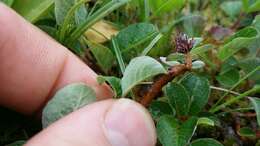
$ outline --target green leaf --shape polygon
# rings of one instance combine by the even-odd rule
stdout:
[[[6,4],[7,6],[11,7],[13,5],[14,1],[15,0],[0,0],[0,2],[2,2]]]
[[[191,146],[222,146],[224,145],[219,142],[211,138],[200,138],[202,139],[198,139],[194,141],[189,145]]]
[[[59,25],[63,24],[65,18],[69,11],[74,5],[76,1],[74,0],[54,0],[55,4],[55,15],[57,24]]]
[[[216,77],[217,81],[221,84],[228,87],[232,87],[234,85],[239,81],[240,77],[239,71],[236,69],[229,69],[228,71],[222,72]]]
[[[186,90],[181,84],[175,83],[170,83],[166,86],[165,90],[166,92],[166,96],[167,96],[172,107],[174,107],[178,116],[184,116],[188,115],[190,107],[190,98]]]
[[[246,58],[248,59],[241,60],[238,65],[239,65],[240,69],[241,67],[243,71],[247,74],[249,73],[259,66],[260,66],[260,58]],[[256,80],[260,80],[260,75],[259,77],[260,71],[259,69],[258,71],[257,71],[249,77],[249,79]]]
[[[174,116],[175,114],[175,110],[171,108],[171,107],[168,103],[161,101],[154,101],[150,104],[149,108],[148,108],[153,118],[153,119],[158,120],[161,116],[168,115]]]
[[[116,37],[118,44],[118,45],[124,56],[130,55],[128,54],[131,53],[135,56],[143,51],[143,49],[139,50],[137,50],[131,49],[142,44],[157,36],[159,33],[158,29],[152,24],[146,23],[136,23],[138,24],[134,24],[130,25],[124,29],[119,32]]]
[[[249,0],[243,0],[243,4],[244,8],[248,14],[249,13],[255,12],[260,10],[260,0],[253,0],[255,1]]]
[[[247,27],[243,29],[242,29],[229,38],[229,39],[224,46],[221,47],[218,53],[218,58],[224,61],[235,54],[236,53],[240,50],[244,48],[247,48],[251,46],[256,40],[260,38],[259,31],[253,27]]]
[[[250,98],[250,100],[254,108],[257,115],[257,118],[258,124],[260,127],[260,99],[258,98]]]
[[[242,3],[240,0],[238,1],[228,1],[221,3],[220,7],[228,16],[233,18],[237,17],[240,13],[242,9]]]
[[[189,17],[190,17],[192,18],[189,19],[185,19],[183,20],[183,24],[184,32],[189,36],[193,37],[197,37],[201,36],[203,31],[205,27],[205,19],[200,15],[196,15],[195,17],[193,14],[190,14],[186,16]],[[193,17],[191,17],[191,16],[193,16]]]
[[[20,140],[18,141],[16,141],[10,144],[6,145],[7,146],[23,146],[26,142],[27,141]]]
[[[117,97],[118,97],[122,95],[121,83],[121,79],[117,78],[118,77],[106,76],[98,76],[97,79],[98,83],[101,84],[105,82],[108,82],[109,84],[112,88],[114,92],[116,98]]]
[[[191,115],[195,115],[201,111],[206,104],[207,104],[210,92],[209,81],[205,78],[192,74],[188,74],[181,82],[181,83],[185,88],[188,92],[188,93],[191,98],[190,113]]]
[[[197,118],[196,117],[192,117],[185,122],[181,125],[173,116],[162,116],[157,123],[157,132],[159,141],[161,142],[163,146],[184,146],[188,144],[196,129]]]
[[[170,12],[176,12],[182,8],[185,3],[185,0],[151,0],[153,1],[149,1],[152,9],[152,13],[153,11],[154,15],[158,15],[159,16],[164,13],[172,11]]]
[[[82,83],[74,83],[76,84],[71,84],[66,86],[58,91],[54,96],[47,104],[44,108],[43,110],[42,117],[42,124],[44,128],[45,128],[54,122],[63,117],[74,111],[75,111],[82,107],[95,101],[96,101],[96,99],[94,91],[89,87]]]
[[[112,68],[113,64],[114,61],[115,63],[115,58],[111,50],[105,46],[104,45],[93,42],[87,41],[87,43],[96,60],[97,60],[98,65],[100,66],[102,70],[106,73]]]
[[[216,123],[212,120],[208,118],[204,117],[200,118],[199,118],[197,122],[197,125],[205,125],[214,126],[215,124]]]
[[[246,137],[254,138],[256,135],[257,134],[253,131],[254,130],[248,127],[243,127],[241,128],[240,128],[238,132],[239,136]]]
[[[50,7],[54,4],[54,0],[25,0],[27,1],[21,0],[15,0],[15,1],[12,7],[21,15],[26,19],[31,22],[33,23],[37,21],[41,16],[48,12]]]
[[[207,45],[203,45],[198,47],[193,48],[190,52],[192,55],[199,55],[208,51],[213,48],[214,48],[214,46],[210,44],[205,44]]]
[[[164,69],[164,68],[159,62],[152,58],[147,56],[140,56],[142,57],[137,57],[131,60],[131,61],[128,66],[127,66],[122,79],[121,83],[122,87],[123,97],[127,95],[127,94],[134,86],[147,79],[154,76],[160,74],[168,72]]]

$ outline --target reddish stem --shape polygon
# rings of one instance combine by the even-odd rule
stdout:
[[[154,82],[152,86],[146,94],[142,99],[140,102],[140,103],[146,107],[151,103],[154,98],[158,96],[162,89],[167,83],[172,81],[175,77],[186,72],[187,71],[191,70],[192,64],[192,59],[190,54],[188,52],[185,57],[185,64],[181,64],[176,66],[171,67],[167,74],[161,76],[158,80]]]

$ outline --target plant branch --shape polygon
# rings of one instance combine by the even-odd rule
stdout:
[[[170,68],[167,74],[163,75],[157,80],[154,82],[152,86],[142,99],[140,102],[143,105],[147,107],[156,96],[160,93],[162,89],[167,83],[172,81],[175,77],[184,73],[187,71],[191,70],[192,66],[192,59],[190,54],[188,52],[185,57],[185,64],[182,64],[174,66]]]

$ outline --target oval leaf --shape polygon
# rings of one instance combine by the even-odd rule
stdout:
[[[169,83],[166,87],[165,92],[166,90],[166,95],[168,98],[170,103],[175,109],[178,116],[184,116],[188,114],[189,113],[190,103],[190,98],[186,90],[182,85],[175,83]]]
[[[185,88],[188,92],[191,98],[190,112],[188,112],[192,115],[195,115],[201,111],[206,104],[207,104],[210,92],[210,88],[209,83],[207,79],[193,74],[188,74],[181,82],[181,83]]]
[[[223,146],[221,143],[211,138],[201,138],[203,139],[198,139],[194,141],[189,145],[191,146]]]
[[[82,107],[95,101],[96,101],[96,99],[94,91],[89,87],[82,83],[77,83],[75,84],[71,84],[59,90],[54,96],[47,104],[43,110],[42,119],[42,124],[44,128],[51,124],[57,120],[78,109]]]
[[[122,88],[123,96],[126,96],[129,91],[136,85],[145,80],[149,78],[159,74],[166,73],[166,71],[162,65],[159,62],[152,58],[147,56],[142,56],[140,57],[139,57],[132,59],[128,66],[127,66],[125,71],[121,82]]]
[[[166,115],[170,115],[174,116],[175,115],[175,111],[173,111],[173,110],[169,104],[165,102],[161,101],[154,101],[150,104],[149,109],[149,110],[153,118],[153,119],[158,120],[161,116]]]
[[[197,118],[196,117],[192,117],[186,121],[181,125],[180,125],[179,121],[172,116],[162,116],[157,123],[157,130],[158,138],[162,144],[164,146],[184,146],[188,144],[190,140],[196,129],[197,122]]]

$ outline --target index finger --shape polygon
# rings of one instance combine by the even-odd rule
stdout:
[[[96,74],[87,66],[74,55],[64,47],[55,41],[37,28],[27,22],[13,11],[2,4],[0,4],[0,78],[0,105],[7,107],[26,114],[31,114],[39,110],[54,93],[60,88],[70,83],[79,82],[84,82],[94,89],[99,99],[107,98],[112,96],[110,88],[105,85],[99,85],[96,80]]]

